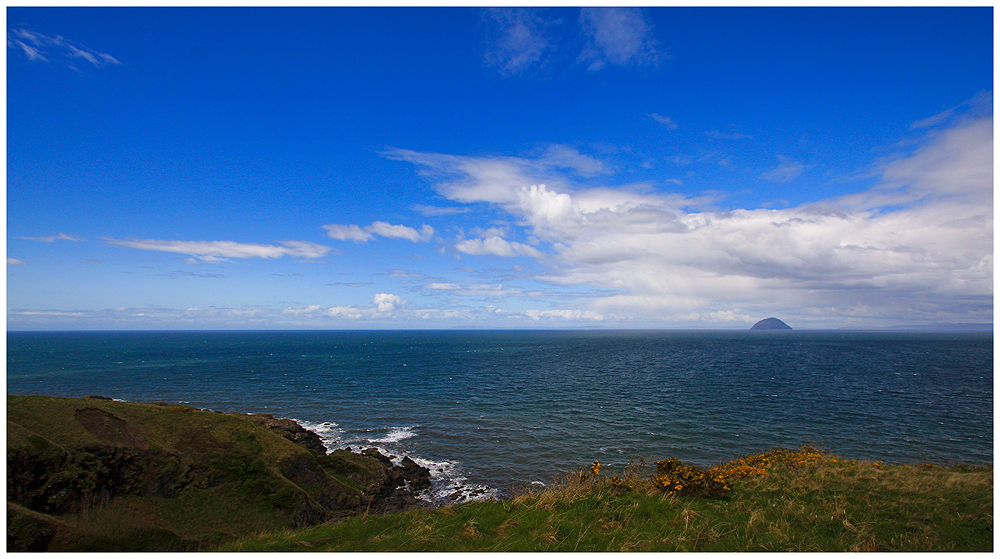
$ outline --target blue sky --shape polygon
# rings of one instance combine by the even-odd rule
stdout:
[[[7,21],[7,329],[478,328],[744,328],[773,315],[798,328],[874,327],[939,322],[993,322],[993,8],[742,8],[543,9],[417,8],[8,8]]]

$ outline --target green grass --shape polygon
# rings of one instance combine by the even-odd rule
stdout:
[[[625,484],[610,485],[611,476],[568,475],[559,486],[500,502],[478,502],[383,516],[363,516],[301,530],[264,533],[225,544],[221,549],[227,551],[612,551],[993,551],[993,498],[992,467],[938,467],[888,466],[827,456],[800,465],[782,462],[732,481],[733,488],[721,498],[670,495],[656,488],[651,479],[634,468],[618,476]]]
[[[299,529],[292,527],[343,516],[381,482],[376,459],[343,451],[320,457],[242,417],[172,406],[93,400],[8,395],[8,548],[59,551],[154,551],[219,549],[225,551],[915,551],[993,551],[993,466],[904,466],[849,460],[808,449],[771,451],[737,459],[705,472],[669,459],[649,465],[639,461],[619,473],[595,466],[566,474],[561,482],[540,491],[522,493],[502,502],[477,502],[385,515],[362,515]],[[100,496],[110,479],[129,486],[110,498]],[[317,512],[320,500],[332,506]]]

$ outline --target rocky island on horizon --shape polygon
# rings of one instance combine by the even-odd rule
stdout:
[[[792,328],[778,318],[772,317],[757,321],[749,330],[792,330]]]

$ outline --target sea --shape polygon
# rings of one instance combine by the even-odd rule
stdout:
[[[809,445],[846,457],[906,464],[993,463],[993,332],[699,331],[381,331],[152,331],[130,332],[7,332],[7,393],[77,397],[99,395],[126,401],[175,403],[223,412],[266,413],[293,419],[320,435],[330,450],[375,448],[398,461],[407,456],[432,470],[433,489],[425,498],[440,503],[506,497],[515,492],[551,484],[563,474],[600,462],[605,473],[670,457],[705,467],[769,448]]]

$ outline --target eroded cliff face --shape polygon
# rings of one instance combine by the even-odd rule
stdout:
[[[305,526],[365,511],[386,512],[427,505],[417,494],[430,485],[429,472],[406,458],[399,467],[373,449],[358,454],[344,450],[328,453],[319,438],[292,421],[265,416],[226,414],[180,406],[118,402],[97,398],[74,399],[8,395],[8,550],[176,550],[195,549],[254,531]]]

